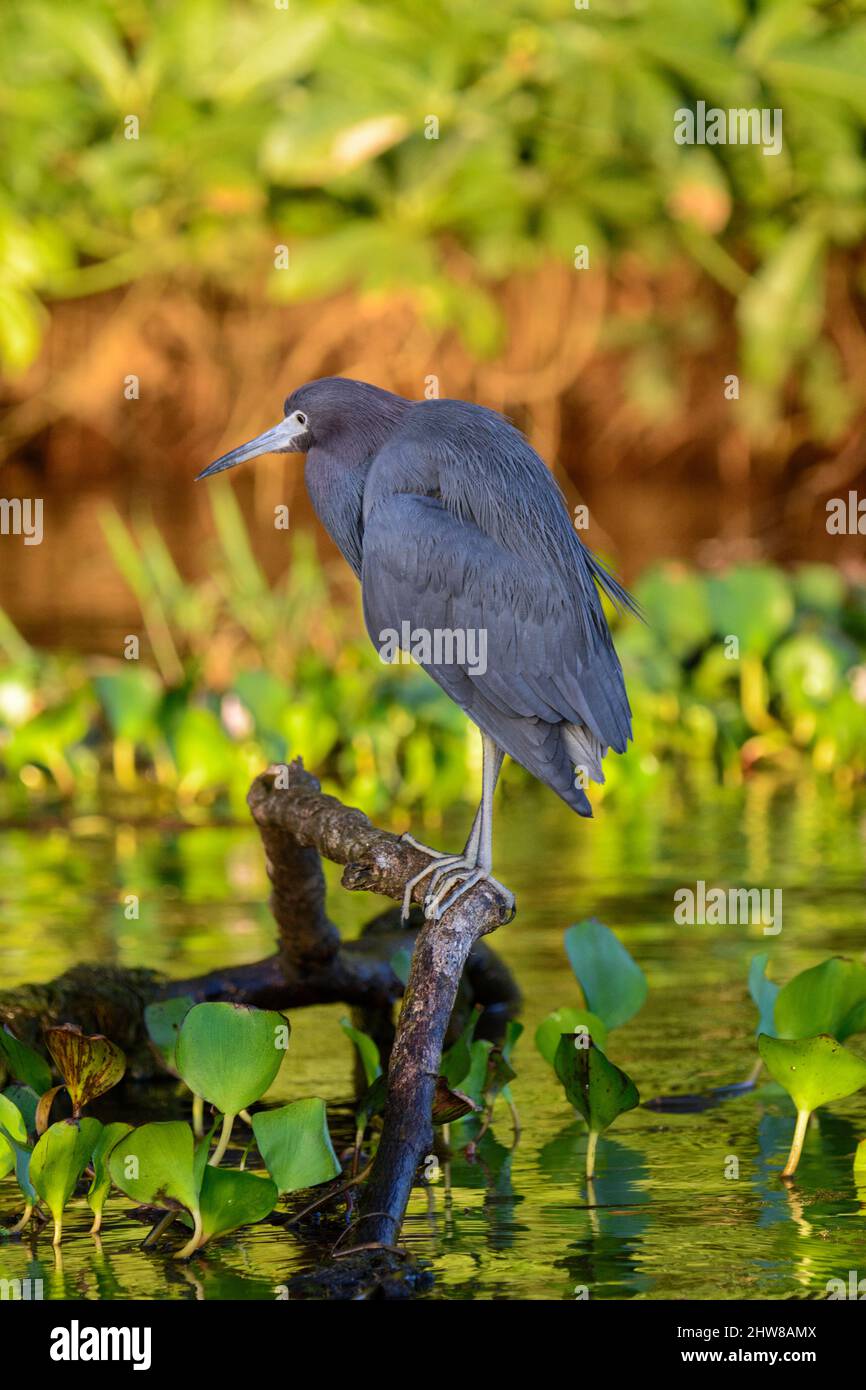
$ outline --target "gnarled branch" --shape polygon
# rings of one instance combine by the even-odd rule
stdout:
[[[104,1032],[122,1044],[130,1057],[132,1072],[141,1074],[150,1068],[142,1013],[150,1001],[184,994],[198,1000],[222,999],[280,1009],[341,1000],[367,1017],[386,1016],[390,1032],[390,1009],[403,990],[390,962],[399,945],[415,939],[411,972],[391,1054],[383,1132],[361,1208],[359,1240],[392,1244],[398,1234],[418,1165],[432,1147],[431,1110],[442,1049],[462,977],[467,980],[471,998],[494,1009],[500,1018],[514,1014],[520,998],[509,973],[481,940],[509,917],[509,908],[498,892],[483,882],[465,894],[438,923],[424,922],[417,931],[401,926],[396,910],[372,921],[360,939],[345,943],[327,914],[321,855],[345,866],[341,882],[348,889],[373,891],[401,902],[405,883],[429,862],[423,852],[375,826],[360,812],[321,792],[319,784],[298,760],[287,767],[273,768],[255,779],[247,800],[263,841],[272,889],[271,906],[278,928],[276,951],[263,961],[215,970],[193,978],[167,981],[150,971],[80,964],[51,983],[0,992],[0,1024],[7,1022],[18,1035],[38,1043],[42,1027],[70,1021],[90,1032]],[[414,896],[423,897],[423,882]]]

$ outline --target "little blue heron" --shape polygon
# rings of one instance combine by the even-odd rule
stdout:
[[[406,917],[415,885],[430,875],[424,910],[435,921],[463,894],[482,879],[491,882],[514,908],[514,897],[492,877],[492,799],[505,753],[525,767],[583,817],[592,815],[585,784],[605,781],[601,763],[609,748],[623,753],[631,736],[631,715],[622,673],[596,585],[618,605],[634,610],[633,600],[579,539],[551,473],[518,430],[494,411],[456,399],[408,400],[362,381],[326,377],[299,387],[285,401],[281,423],[216,460],[198,476],[204,478],[266,453],[306,453],[305,480],[316,514],[361,582],[365,622],[372,641],[381,650],[387,634],[409,634],[425,669],[480,730],[483,754],[481,801],[462,854],[444,854],[404,837],[432,859],[406,886],[403,908]],[[466,635],[472,636],[473,660],[468,659]]]

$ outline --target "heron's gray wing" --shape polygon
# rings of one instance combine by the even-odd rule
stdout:
[[[534,565],[487,534],[473,520],[457,518],[437,497],[401,492],[378,500],[365,519],[362,581],[366,626],[375,645],[380,648],[390,633],[419,632],[433,640],[432,658],[421,663],[457,704],[507,752],[586,815],[590,810],[584,793],[574,786],[574,768],[582,743],[598,762],[609,745],[622,752],[630,735],[630,715],[622,674],[602,613],[587,615],[585,592],[576,592],[558,566],[537,551]],[[451,651],[435,651],[436,634],[452,634]],[[473,633],[476,641],[474,652],[468,644]],[[460,661],[461,638],[467,646]]]

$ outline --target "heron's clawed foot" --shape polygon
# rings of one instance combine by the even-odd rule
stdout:
[[[425,918],[437,922],[455,902],[479,882],[486,881],[505,898],[509,910],[513,916],[515,905],[514,895],[481,866],[472,850],[472,841],[461,854],[446,854],[420,843],[407,833],[401,837],[402,841],[429,855],[432,861],[405,884],[401,915],[404,921],[408,919],[414,888],[430,875],[430,884],[424,903]]]
[[[424,903],[424,913],[428,920],[437,921],[465,894],[480,882],[487,882],[505,898],[509,911],[513,917],[515,905],[514,895],[488,872],[475,861],[458,856],[449,863],[439,862]]]
[[[424,869],[407,881],[405,886],[400,918],[405,922],[409,916],[414,888],[429,875],[434,874],[433,884],[441,872],[465,862],[463,854],[445,854],[419,842],[410,834],[401,835],[401,840],[431,857],[431,861]]]

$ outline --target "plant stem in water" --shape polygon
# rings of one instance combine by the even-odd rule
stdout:
[[[193,1233],[190,1239],[184,1247],[176,1253],[175,1258],[180,1259],[188,1259],[194,1252],[200,1243],[202,1236],[202,1224],[200,1212],[197,1208],[192,1214],[194,1223],[194,1228]]]
[[[753,1068],[750,1072],[744,1084],[749,1085],[756,1085],[763,1067],[763,1059],[759,1057],[756,1062]]]
[[[20,1220],[8,1229],[7,1234],[16,1234],[24,1230],[29,1221],[33,1212],[33,1202],[27,1202]]]
[[[221,1132],[217,1146],[209,1161],[210,1166],[218,1166],[225,1152],[229,1142],[235,1116],[233,1115],[224,1115]]]
[[[204,1106],[203,1097],[194,1094],[193,1099],[192,1114],[193,1128],[195,1136],[200,1139],[204,1136],[204,1124],[203,1120]]]
[[[791,1178],[795,1172],[799,1162],[811,1114],[810,1110],[799,1110],[791,1148],[786,1165],[782,1173],[782,1178]]]
[[[141,1244],[142,1249],[148,1248],[155,1244],[176,1218],[177,1214],[176,1210],[167,1210],[152,1228]]]
[[[597,1131],[590,1131],[588,1138],[586,1154],[586,1176],[588,1180],[594,1176],[596,1151],[599,1134]]]
[[[517,1109],[513,1102],[510,1100],[507,1102],[511,1116],[513,1128],[513,1147],[515,1147],[519,1141],[521,1132],[519,1116]]]

